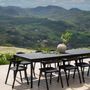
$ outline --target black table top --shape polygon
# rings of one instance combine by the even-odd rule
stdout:
[[[45,53],[32,53],[28,54],[16,54],[15,56],[24,58],[33,60],[34,59],[46,59],[44,58],[48,59],[46,58],[52,58],[61,56],[65,56],[65,54],[57,54]]]
[[[66,53],[71,54],[90,54],[90,49],[86,49],[85,48],[81,49],[76,49],[66,50]]]
[[[55,53],[54,54],[50,53],[37,53],[23,54],[17,54],[14,56],[26,59],[35,61],[36,59],[36,61],[41,60],[45,60],[43,59],[47,60],[45,59],[51,59],[64,58],[76,56],[89,55],[90,55],[90,49],[74,49],[70,50],[66,50],[66,54],[61,54],[57,53],[59,54]]]

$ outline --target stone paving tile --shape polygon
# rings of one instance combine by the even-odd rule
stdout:
[[[64,75],[63,78],[64,88],[61,88],[61,83],[57,83],[57,78],[56,77],[52,79],[52,83],[53,84],[49,85],[50,90],[90,90],[90,75],[88,78],[86,75],[85,73],[85,78],[86,82],[81,84],[80,84],[78,79],[78,75],[75,76],[77,77],[73,80],[71,76],[70,79],[70,85],[71,86],[67,87],[66,83]],[[43,77],[42,78],[41,83],[39,88],[37,84],[38,82],[38,78],[39,72],[38,68],[35,69],[36,74],[36,78],[34,80],[34,87],[31,89],[29,84],[28,86],[26,82],[23,78],[23,83],[20,82],[20,78],[18,73],[17,77],[17,81],[15,82],[15,86],[13,90],[42,90],[46,90],[46,85],[44,84],[46,84]],[[0,68],[0,90],[12,90],[11,84],[12,86],[13,75],[12,77],[13,74],[11,70],[10,75],[11,76],[9,76],[7,84],[5,84],[5,80],[7,72],[8,66],[9,65],[1,65]],[[28,66],[28,78],[30,76],[29,73],[30,71]],[[39,66],[39,64],[37,64],[36,67],[40,67]],[[19,82],[20,83],[17,82],[18,80]]]

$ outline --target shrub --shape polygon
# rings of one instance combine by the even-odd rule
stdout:
[[[72,36],[72,33],[68,31],[64,32],[61,36],[61,39],[64,44],[68,44]]]
[[[0,65],[4,65],[9,63],[9,61],[8,61],[12,56],[12,54],[6,53],[4,54],[0,54]]]

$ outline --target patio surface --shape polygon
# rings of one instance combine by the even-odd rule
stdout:
[[[85,72],[85,81],[87,82],[80,84],[79,81],[78,76],[77,74],[74,80],[71,76],[70,78],[70,82],[69,80],[70,85],[71,86],[67,87],[65,79],[65,76],[62,76],[64,85],[64,88],[61,88],[61,83],[59,83],[61,82],[57,83],[57,79],[55,76],[52,80],[52,84],[50,85],[49,86],[50,90],[90,90],[90,76],[87,77]],[[30,86],[31,85],[27,85],[26,80],[23,79],[23,83],[21,83],[19,73],[17,76],[17,81],[15,82],[15,86],[13,90],[42,90],[46,90],[46,84],[43,77],[42,78],[40,85],[40,87],[38,87],[37,82],[38,84],[38,80],[39,70],[38,71],[39,64],[36,64],[36,70],[35,68],[36,76],[34,79],[34,87],[31,89]],[[5,84],[5,80],[7,72],[8,66],[9,65],[1,65],[0,68],[0,90],[12,90],[11,84],[12,86],[13,75],[12,70],[10,73],[7,84]],[[29,75],[30,70],[28,66],[28,77],[30,77],[30,73]],[[87,67],[85,70],[87,71]]]

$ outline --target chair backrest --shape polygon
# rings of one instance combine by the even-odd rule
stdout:
[[[18,52],[15,54],[25,54],[25,52]]]
[[[75,57],[69,57],[67,58],[63,58],[63,64],[68,65],[72,64],[70,63],[72,62],[74,62],[79,59]]]
[[[42,61],[41,63],[44,68],[47,67],[55,67],[55,63],[57,65],[59,65],[59,62],[58,62],[54,60],[47,60],[49,61],[45,60],[47,61]]]
[[[43,52],[41,50],[37,50],[35,51],[36,53]]]
[[[17,59],[15,60],[14,56],[13,58],[9,59],[10,63],[15,64],[13,65],[17,65],[20,64],[21,60],[22,59]],[[15,54],[24,54],[24,52],[18,52]]]
[[[15,60],[15,58],[11,58],[9,59],[10,63],[10,67],[11,65],[15,66],[19,66],[19,65],[21,61]]]

